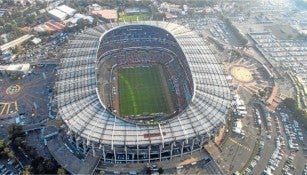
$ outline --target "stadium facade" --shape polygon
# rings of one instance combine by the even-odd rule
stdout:
[[[58,117],[62,118],[65,123],[65,130],[70,141],[75,145],[77,149],[85,154],[90,151],[95,155],[101,157],[102,161],[118,163],[130,163],[159,161],[189,154],[201,149],[204,144],[217,133],[220,127],[225,124],[231,102],[231,94],[230,87],[221,65],[219,64],[204,40],[196,33],[183,26],[177,24],[166,22],[149,21],[130,24],[114,24],[110,27],[103,25],[88,29],[69,42],[69,48],[65,50],[61,57],[61,64],[57,73],[56,89],[57,93],[56,98],[58,110]],[[144,124],[131,121],[117,115],[107,108],[98,87],[97,73],[98,65],[107,60],[115,59],[119,56],[125,56],[117,60],[122,63],[126,58],[127,52],[134,49],[148,52],[152,51],[170,55],[170,59],[162,62],[169,70],[173,69],[173,75],[170,80],[173,84],[180,102],[177,113],[173,116],[166,120],[160,121],[156,124]],[[137,63],[142,63],[142,59]]]

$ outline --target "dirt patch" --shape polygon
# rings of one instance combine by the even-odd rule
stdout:
[[[187,159],[180,163],[181,166],[190,164],[194,162],[197,162],[199,160],[194,157],[190,157],[192,158]]]
[[[225,134],[226,129],[224,125],[220,130],[218,135],[214,138],[214,142],[218,145],[220,145],[221,141],[222,141]]]

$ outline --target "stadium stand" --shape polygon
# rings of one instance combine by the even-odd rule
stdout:
[[[101,161],[116,163],[152,162],[170,159],[192,153],[200,149],[219,129],[225,123],[232,98],[228,82],[222,68],[202,39],[194,32],[185,27],[172,23],[152,21],[146,21],[141,23],[127,24],[121,24],[113,23],[111,27],[107,26],[99,26],[88,29],[71,41],[68,49],[61,55],[61,66],[58,70],[56,88],[57,94],[56,98],[58,110],[58,116],[64,120],[68,139],[84,154],[91,149],[93,156],[101,156]],[[105,104],[99,95],[97,84],[97,65],[112,59],[111,63],[118,64],[126,64],[151,62],[162,64],[166,69],[171,79],[170,82],[177,93],[179,112],[171,118],[154,125],[146,125],[130,122],[114,114],[106,108]]]

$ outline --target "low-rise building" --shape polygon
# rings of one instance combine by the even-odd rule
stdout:
[[[0,53],[2,53],[6,51],[11,48],[13,48],[17,45],[19,45],[23,43],[23,42],[28,40],[29,39],[33,37],[33,35],[28,34],[26,35],[25,35],[10,42],[0,46]]]
[[[30,70],[30,64],[28,63],[26,64],[18,64],[4,65],[0,65],[0,72],[6,74],[27,74]]]
[[[66,20],[65,22],[66,24],[70,23],[72,25],[76,25],[78,20],[81,19],[87,20],[91,23],[93,22],[94,18],[91,16],[84,15],[79,13],[76,14],[72,17]]]
[[[117,10],[113,9],[97,9],[95,10],[90,10],[90,15],[94,15],[102,18],[108,21],[116,22],[118,19],[118,15]]]
[[[34,29],[36,32],[49,32],[58,31],[64,29],[65,25],[64,23],[51,20],[47,21],[45,23],[35,26]]]
[[[63,5],[56,7],[56,8],[49,11],[48,12],[49,16],[55,20],[58,21],[62,21],[68,18],[69,17],[73,16],[76,12],[76,10],[70,7],[65,5]]]
[[[173,19],[178,17],[178,16],[173,14],[169,12],[165,12],[164,14],[166,19]]]
[[[40,43],[41,43],[42,40],[39,38],[35,38],[31,40],[33,44],[34,43],[36,45]]]
[[[49,11],[48,10],[48,15],[53,19],[57,21],[62,21],[66,19],[68,15],[65,13],[57,9],[53,9]]]
[[[61,5],[61,6],[56,7],[56,9],[61,11],[65,13],[69,16],[73,16],[77,11],[74,9],[70,7],[65,5]]]

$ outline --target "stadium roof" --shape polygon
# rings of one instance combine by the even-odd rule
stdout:
[[[87,140],[87,144],[93,142],[102,144],[115,145],[139,145],[162,144],[174,141],[188,141],[189,138],[194,138],[200,135],[211,135],[217,127],[226,122],[226,116],[231,103],[231,94],[228,82],[221,65],[217,61],[210,49],[203,39],[199,37],[197,33],[183,26],[172,23],[153,21],[135,23],[139,24],[155,26],[169,31],[176,39],[181,48],[184,53],[189,64],[194,84],[194,93],[190,104],[183,112],[172,118],[168,121],[157,125],[140,125],[129,123],[114,115],[107,111],[98,96],[96,84],[96,68],[97,52],[99,47],[101,35],[107,30],[105,26],[98,26],[94,28],[90,28],[70,42],[70,48],[66,50],[61,60],[62,67],[58,69],[58,79],[56,86],[58,93],[56,97],[59,110],[58,115],[61,117],[68,127],[69,132],[76,133]],[[120,27],[126,25],[119,23]],[[112,25],[119,25],[115,23]]]

